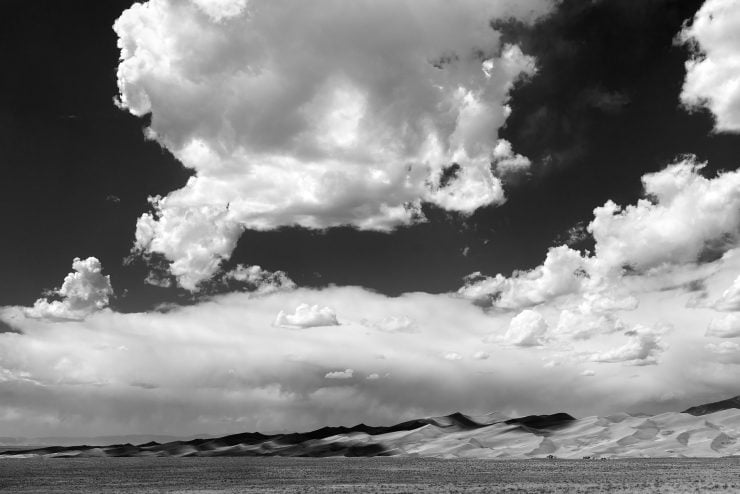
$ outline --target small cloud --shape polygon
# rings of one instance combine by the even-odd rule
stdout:
[[[327,326],[335,326],[339,325],[336,315],[333,309],[316,305],[301,304],[296,309],[294,313],[290,314],[283,311],[278,312],[274,325],[286,328],[305,328]]]
[[[168,288],[172,286],[172,278],[168,275],[162,275],[161,273],[154,271],[150,271],[144,281],[146,284],[163,288]]]
[[[30,317],[57,320],[80,320],[95,312],[107,307],[110,297],[113,293],[110,277],[102,274],[102,266],[99,260],[93,256],[83,260],[75,258],[72,265],[73,271],[66,276],[60,289],[51,291],[49,295],[59,299],[50,301],[48,297],[38,299],[32,308],[26,310],[26,314]]]
[[[466,257],[468,256],[470,251],[470,247],[468,246],[467,246],[463,248],[461,252],[464,257]]]
[[[106,201],[111,202],[117,204],[119,204],[121,201],[120,197],[111,194],[106,197]]]
[[[535,346],[539,346],[543,344],[548,330],[548,326],[542,315],[535,311],[527,309],[521,312],[511,320],[509,327],[503,338],[512,345],[526,347]]]
[[[709,337],[728,338],[740,337],[740,315],[733,313],[728,314],[713,318],[710,322],[705,335]]]
[[[260,294],[267,294],[282,290],[291,290],[296,288],[296,284],[282,271],[269,271],[262,268],[259,265],[245,266],[239,263],[235,268],[225,273],[221,279],[224,284],[233,281],[249,286],[255,291]]]
[[[418,332],[413,320],[406,316],[388,316],[376,321],[364,320],[363,319],[362,324],[368,327],[381,331],[391,333],[407,333]]]
[[[366,380],[376,380],[380,379],[380,378],[379,374],[375,373],[370,373],[366,378]]]
[[[592,377],[596,375],[595,371],[588,369],[581,372],[581,376]]]
[[[740,311],[740,276],[738,276],[730,287],[724,291],[721,297],[715,302],[714,307],[715,309],[725,311]]]
[[[723,355],[731,355],[735,354],[740,353],[740,344],[730,341],[724,341],[716,345],[712,343],[706,345],[705,348],[709,351],[716,354]]]
[[[326,373],[324,377],[327,379],[349,379],[353,377],[354,371],[353,369],[346,369],[343,371],[334,371]]]
[[[481,351],[477,352],[473,355],[473,359],[480,360],[486,360],[490,358],[490,354],[486,352]]]
[[[665,346],[662,342],[657,330],[638,326],[634,330],[625,332],[628,337],[628,341],[623,346],[604,352],[595,354],[591,356],[591,361],[602,363],[613,363],[622,362],[629,363],[633,365],[652,365],[657,364],[657,356],[665,350]]]
[[[444,359],[453,361],[462,360],[463,357],[458,353],[454,352],[447,352],[443,357]]]

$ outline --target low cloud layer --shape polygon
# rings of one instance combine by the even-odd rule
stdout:
[[[740,133],[740,38],[737,34],[740,29],[740,4],[733,0],[707,0],[696,14],[691,24],[683,29],[678,38],[693,49],[694,55],[686,64],[686,76],[681,94],[681,101],[690,108],[706,107],[715,116],[715,127],[717,131]]]
[[[607,313],[620,321],[604,328],[585,325],[574,332],[564,330],[563,307],[579,315],[600,313],[577,312],[583,297],[553,299],[523,311],[496,309],[487,311],[456,295],[412,293],[392,298],[355,287],[280,290],[265,294],[233,293],[163,313],[120,314],[109,310],[94,311],[78,321],[33,317],[21,308],[0,308],[0,318],[19,331],[0,333],[0,378],[2,389],[0,435],[81,435],[152,432],[179,434],[312,429],[323,425],[382,424],[460,410],[476,414],[495,410],[519,414],[564,411],[580,416],[624,410],[654,412],[679,409],[723,395],[736,395],[736,367],[740,353],[732,326],[706,331],[713,318],[737,313],[717,311],[713,304],[740,274],[740,250],[732,249],[716,260],[679,273],[635,276],[628,284],[635,302],[630,308]],[[695,294],[676,278],[701,278],[706,304],[689,304]]]
[[[146,132],[195,173],[186,186],[163,197],[152,198],[152,210],[138,220],[135,247],[142,253],[163,254],[182,287],[192,290],[215,273],[221,261],[229,257],[244,228],[265,230],[293,224],[318,229],[348,224],[363,230],[385,231],[424,220],[420,207],[423,201],[464,214],[505,201],[500,176],[526,170],[530,162],[497,135],[509,115],[508,94],[515,81],[535,73],[535,61],[514,45],[503,45],[489,21],[496,18],[514,18],[530,23],[552,10],[551,0],[487,2],[481,0],[412,2],[395,0],[339,2],[285,2],[226,0],[218,2],[151,0],[127,9],[115,23],[122,57],[118,70],[119,105],[136,116],[151,114],[151,125]]]

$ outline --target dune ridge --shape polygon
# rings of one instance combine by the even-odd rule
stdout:
[[[58,446],[0,452],[0,458],[55,457],[131,457],[160,456],[190,457],[217,456],[284,456],[303,457],[356,456],[401,456],[412,457],[518,459],[551,457],[568,459],[585,458],[718,457],[740,455],[740,396],[731,399],[691,408],[683,412],[670,412],[651,416],[620,413],[602,417],[596,416],[577,419],[566,413],[511,418],[497,412],[475,416],[458,413],[408,421],[387,427],[361,424],[351,427],[326,427],[310,432],[266,435],[258,432],[241,433],[220,437],[173,441],[162,443],[154,441],[136,445],[128,443],[105,446]]]

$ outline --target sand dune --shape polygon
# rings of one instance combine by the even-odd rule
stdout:
[[[60,446],[0,453],[2,458],[51,457],[189,456],[293,456],[316,457],[341,456],[397,456],[451,458],[543,458],[551,455],[558,458],[689,457],[715,457],[740,455],[740,407],[740,398],[691,408],[685,412],[673,412],[650,416],[622,413],[601,417],[594,416],[577,419],[565,413],[511,418],[496,412],[486,415],[470,416],[459,413],[404,422],[390,427],[378,427],[362,424],[352,427],[325,427],[311,432],[269,435],[245,433],[213,438],[133,445],[128,443],[108,446]]]

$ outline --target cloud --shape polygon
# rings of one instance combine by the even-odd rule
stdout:
[[[740,314],[730,313],[712,319],[709,324],[706,332],[706,336],[710,337],[729,338],[740,337]]]
[[[721,355],[736,355],[740,354],[740,344],[730,341],[724,341],[716,345],[712,343],[706,345],[707,350],[713,353]]]
[[[347,369],[343,371],[333,371],[326,373],[324,377],[327,379],[350,379],[353,377],[354,371],[353,369]]]
[[[723,292],[721,297],[713,304],[715,309],[725,311],[740,311],[740,275],[728,289]]]
[[[60,300],[51,300],[47,298],[40,298],[35,302],[33,307],[27,310],[28,315],[32,317],[54,319],[83,319],[88,316],[107,307],[113,291],[109,276],[102,274],[102,267],[100,261],[94,257],[89,257],[84,260],[77,258],[73,259],[72,267],[73,271],[66,276],[60,289],[51,292],[52,297],[58,297]]]
[[[680,98],[684,105],[692,109],[704,107],[710,110],[715,118],[715,127],[716,131],[740,132],[740,73],[740,39],[736,34],[740,28],[740,6],[734,0],[707,0],[696,13],[690,25],[684,27],[677,39],[693,48],[693,55],[686,63],[686,74]]]
[[[318,305],[309,305],[304,303],[299,305],[292,315],[281,310],[276,317],[274,325],[287,328],[307,328],[325,326],[334,326],[339,325],[335,311],[328,307],[322,307]]]
[[[504,340],[513,345],[525,347],[542,345],[545,341],[548,329],[548,324],[540,313],[528,309],[522,311],[511,320],[509,327],[504,336]]]
[[[296,288],[296,284],[282,271],[277,271],[273,272],[265,270],[258,265],[246,266],[239,264],[234,268],[226,273],[221,278],[223,282],[234,281],[246,286],[260,294],[265,294],[280,290],[288,290]]]
[[[657,356],[665,350],[658,332],[650,328],[638,326],[633,330],[627,332],[628,340],[624,345],[614,349],[592,355],[591,360],[595,362],[606,363],[610,363],[625,362],[634,365],[653,365],[657,364]]]
[[[589,369],[582,371],[581,375],[587,377],[592,377],[596,375],[595,371]]]
[[[447,294],[408,293],[393,298],[357,287],[281,290],[256,297],[243,291],[213,296],[190,305],[161,312],[120,314],[110,310],[96,311],[80,321],[30,318],[22,308],[0,308],[0,317],[21,333],[0,333],[0,378],[4,394],[0,407],[0,435],[86,435],[152,432],[179,434],[313,429],[324,425],[389,424],[423,416],[435,416],[457,409],[473,414],[497,410],[526,414],[558,409],[580,416],[638,409],[653,412],[681,409],[705,399],[707,388],[731,397],[737,386],[730,356],[722,358],[705,347],[709,343],[701,330],[717,312],[710,308],[685,308],[686,290],[680,285],[675,288],[635,292],[639,307],[622,315],[626,327],[658,327],[659,321],[675,326],[673,331],[655,334],[664,350],[651,352],[636,334],[596,333],[589,339],[574,339],[546,330],[544,346],[515,346],[502,339],[485,339],[493,332],[502,336],[511,325],[511,311],[483,310],[464,299]],[[333,308],[343,324],[293,331],[274,326],[276,312],[302,305]],[[711,263],[713,269],[704,279],[710,298],[718,297],[740,273],[740,256],[726,256]],[[625,363],[657,363],[640,367],[640,380],[628,378],[636,372],[633,366],[599,364],[598,380],[579,377],[585,368],[594,366],[589,357],[612,352],[611,359],[639,357]],[[416,332],[370,331],[364,322],[381,320],[390,314],[402,314],[415,322]],[[559,304],[541,304],[536,311],[551,328],[560,316]],[[659,399],[667,389],[679,389],[686,394],[681,403],[668,405]],[[353,369],[353,379],[335,380],[325,378],[328,372],[343,372]],[[644,350],[613,352],[633,340]],[[535,342],[543,324],[536,315],[533,320]],[[442,357],[451,352],[465,358],[449,362]],[[479,352],[489,354],[487,359],[472,358]]]
[[[543,264],[530,271],[518,271],[508,278],[500,274],[493,277],[485,277],[478,273],[474,273],[466,278],[466,284],[458,291],[463,296],[484,303],[489,300],[497,307],[509,309],[514,309],[536,305],[561,295],[571,293],[578,290],[583,282],[584,273],[584,260],[580,253],[566,246],[560,246],[549,249]]]
[[[473,359],[480,360],[486,360],[490,358],[490,354],[486,352],[481,351],[477,352],[473,355]]]
[[[610,201],[594,209],[594,217],[587,227],[595,242],[594,254],[582,253],[565,245],[549,248],[544,263],[528,271],[515,271],[509,278],[499,274],[490,278],[474,272],[457,293],[482,305],[491,305],[496,308],[514,310],[538,305],[569,297],[571,306],[577,309],[573,315],[592,320],[613,312],[634,310],[638,302],[626,286],[644,283],[662,283],[668,286],[668,279],[683,270],[692,271],[689,267],[706,259],[717,258],[737,245],[740,229],[740,171],[723,172],[712,178],[703,177],[700,172],[704,166],[692,156],[687,156],[658,172],[646,174],[642,177],[646,198],[638,200],[636,204],[622,207]],[[697,279],[687,279],[682,283],[689,283]]]
[[[709,249],[726,250],[737,241],[740,228],[740,171],[724,172],[712,178],[704,178],[699,172],[705,165],[697,162],[695,157],[689,156],[657,172],[644,175],[642,181],[647,198],[622,208],[611,201],[594,210],[594,218],[588,228],[596,241],[595,256],[604,269],[618,269],[624,266],[639,270],[654,268],[666,263],[680,264],[697,261],[702,254]]]
[[[443,358],[446,360],[455,361],[462,360],[463,358],[459,353],[453,352],[449,352],[444,354]]]
[[[119,106],[138,116],[152,114],[148,134],[195,173],[183,188],[152,200],[152,209],[137,222],[135,249],[142,254],[162,254],[170,263],[170,272],[190,291],[217,272],[220,263],[230,256],[243,229],[267,230],[292,225],[320,229],[347,224],[363,230],[385,231],[424,220],[420,207],[424,201],[463,214],[505,201],[501,180],[490,169],[493,161],[501,174],[526,169],[529,163],[497,135],[509,116],[508,95],[516,81],[535,73],[535,61],[513,44],[503,44],[489,22],[495,18],[515,18],[529,24],[551,11],[555,2],[544,0],[489,2],[480,0],[412,2],[394,0],[339,2],[204,1],[150,0],[127,9],[114,24],[122,59],[118,68]],[[455,162],[460,170],[442,187],[444,170]]]
[[[380,378],[379,374],[375,373],[370,373],[366,378],[366,380],[376,380],[380,379]]]
[[[406,316],[388,316],[376,321],[363,321],[363,324],[380,331],[392,333],[401,332],[414,332],[418,331],[412,319]]]

